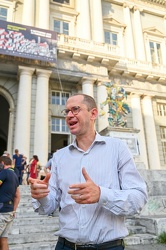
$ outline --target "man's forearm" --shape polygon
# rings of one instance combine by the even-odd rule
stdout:
[[[14,210],[15,212],[17,208],[20,201],[20,198],[16,197],[14,199]]]

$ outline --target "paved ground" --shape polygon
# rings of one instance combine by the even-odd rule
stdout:
[[[148,250],[166,250],[166,244],[156,244],[152,245],[152,244],[150,245],[138,245],[126,246],[125,250],[145,250],[143,249]]]

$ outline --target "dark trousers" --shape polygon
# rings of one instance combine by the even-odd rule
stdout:
[[[22,186],[22,178],[23,174],[22,169],[23,171],[22,167],[15,167],[14,170],[18,178],[20,186],[21,184]]]
[[[62,243],[58,241],[56,246],[55,249],[56,250],[74,250],[66,246]],[[114,246],[116,247],[111,247],[103,250],[124,250],[125,249],[124,246]],[[83,249],[87,250],[89,249],[88,248],[84,249],[86,248],[82,248],[82,250],[85,250]],[[92,250],[92,248],[91,248],[88,250]],[[96,250],[96,248],[93,249]]]

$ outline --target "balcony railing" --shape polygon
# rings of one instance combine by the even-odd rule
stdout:
[[[67,47],[68,49],[72,48],[73,49],[79,49],[83,51],[89,51],[103,54],[110,55],[119,56],[119,46],[117,46],[109,44],[96,42],[89,40],[84,39],[75,37],[71,37],[63,34],[59,34],[58,37],[58,46],[61,47]]]
[[[62,34],[58,34],[58,42],[57,44],[59,49],[60,49],[74,53],[83,54],[87,54],[96,57],[106,58],[112,60],[112,59],[117,61],[116,66],[114,65],[115,68],[118,67],[127,71],[127,70],[149,75],[166,78],[166,66],[161,64],[155,64],[151,62],[144,61],[140,61],[135,59],[131,59],[122,57],[119,46],[117,46],[105,43],[101,43],[90,40],[74,37]]]

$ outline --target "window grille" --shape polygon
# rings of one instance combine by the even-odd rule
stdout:
[[[164,163],[166,163],[166,127],[160,127],[160,133],[161,139],[162,149],[163,153]]]
[[[69,97],[69,93],[65,92],[52,91],[51,102],[51,104],[60,105],[65,105],[67,100]]]
[[[166,104],[161,103],[157,103],[157,112],[158,116],[166,116]]]
[[[64,133],[69,133],[69,130],[66,124],[66,122],[64,118],[58,118],[52,117],[51,122],[51,128],[52,132],[61,133],[59,132]]]
[[[69,23],[59,20],[54,20],[54,31],[56,31],[57,33],[66,34],[64,35],[69,35]]]
[[[151,56],[152,63],[162,64],[160,63],[162,63],[161,50],[161,45],[158,43],[150,41],[149,43]]]
[[[0,7],[0,20],[8,21],[7,20],[7,8]]]

